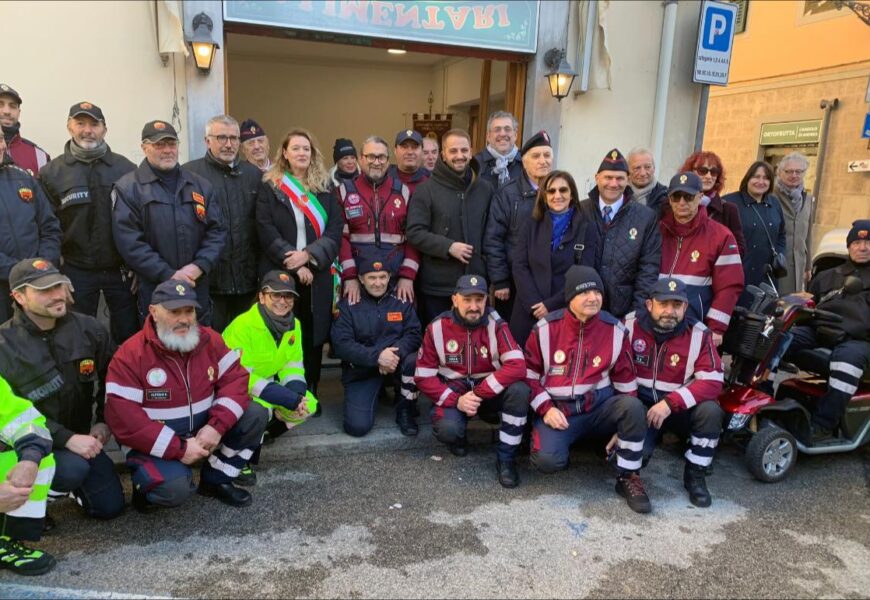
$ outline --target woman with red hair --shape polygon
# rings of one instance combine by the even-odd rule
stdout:
[[[702,184],[702,195],[701,205],[705,207],[710,218],[728,228],[735,237],[741,257],[745,256],[745,240],[739,212],[736,206],[722,201],[720,195],[725,183],[725,171],[721,160],[715,153],[708,151],[699,151],[692,154],[686,159],[679,172],[692,171],[700,177]]]

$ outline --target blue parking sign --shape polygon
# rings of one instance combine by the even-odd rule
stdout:
[[[728,52],[733,38],[731,31],[734,25],[733,12],[715,7],[709,7],[704,16],[703,38],[701,42],[704,49],[722,52]]]
[[[706,84],[726,86],[728,82],[736,19],[738,8],[736,4],[711,0],[706,0],[702,3],[693,74],[693,81]]]
[[[862,138],[870,138],[870,113],[865,114],[865,119],[862,131]]]

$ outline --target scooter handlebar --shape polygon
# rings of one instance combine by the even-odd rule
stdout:
[[[821,319],[831,322],[838,323],[842,323],[843,319],[840,315],[829,311],[818,309],[806,309],[814,318]]]

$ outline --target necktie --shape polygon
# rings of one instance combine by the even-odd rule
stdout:
[[[612,219],[611,215],[612,211],[612,207],[608,205],[603,208],[603,217],[605,225],[609,225],[610,224]]]

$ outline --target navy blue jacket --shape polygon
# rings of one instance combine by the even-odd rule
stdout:
[[[497,159],[485,148],[474,157],[478,162],[480,169],[478,176],[488,182],[495,192],[500,188],[499,178],[493,171]],[[516,156],[508,165],[508,182],[521,176],[524,172],[522,164],[522,160],[519,151]]]
[[[390,292],[379,298],[372,297],[361,287],[360,301],[352,306],[343,298],[338,305],[338,315],[333,324],[331,332],[332,345],[336,356],[343,361],[343,383],[378,375],[378,357],[385,348],[398,347],[400,360],[416,352],[420,346],[422,339],[420,323],[411,303],[403,302]]]
[[[507,183],[494,194],[490,204],[490,210],[483,242],[483,250],[490,282],[496,290],[508,288],[513,280],[511,271],[512,265],[512,253],[518,242],[521,230],[531,218],[537,192],[532,186],[524,173]]]
[[[58,220],[55,216],[48,198],[39,182],[26,171],[12,164],[7,156],[0,168],[0,280],[8,281],[10,269],[23,258],[42,257],[59,266],[61,235],[61,228]]]
[[[165,189],[147,162],[143,160],[139,167],[117,181],[112,192],[113,208],[113,235],[118,251],[128,267],[148,282],[157,283],[167,280],[181,267],[193,263],[207,275],[218,262],[224,246],[227,231],[222,222],[220,207],[213,197],[212,186],[207,180],[187,169],[181,168],[175,193],[170,193]]]
[[[779,253],[784,253],[786,249],[786,232],[784,215],[779,201],[771,194],[766,194],[760,203],[755,201],[748,193],[736,192],[725,195],[721,200],[734,204],[738,210],[745,240],[746,253],[742,258],[746,287],[768,281],[764,270],[773,260],[772,240],[774,249]],[[750,295],[745,291],[738,304],[745,306],[751,301]]]

